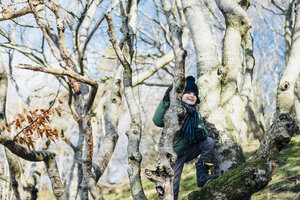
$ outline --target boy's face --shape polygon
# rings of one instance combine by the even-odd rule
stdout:
[[[182,97],[182,101],[187,104],[192,106],[195,105],[196,101],[197,101],[197,97],[195,93],[193,92],[186,92],[188,93],[184,93]]]

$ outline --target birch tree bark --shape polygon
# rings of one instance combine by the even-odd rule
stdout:
[[[209,25],[207,24],[199,1],[197,0],[182,0],[183,9],[184,13],[191,35],[194,46],[196,52],[197,66],[197,73],[198,79],[199,95],[203,98],[200,106],[201,112],[205,117],[209,113],[214,112],[217,110],[220,98],[220,94],[221,86],[220,81],[221,77],[213,75],[218,73],[217,71],[220,65],[216,48],[218,47],[215,40],[211,33]]]
[[[11,186],[17,199],[21,199],[25,197],[24,191],[23,189],[25,186],[21,179],[23,178],[22,175],[21,169],[17,160],[15,156],[11,153],[5,149],[6,156],[8,163],[9,167],[10,181]],[[1,90],[0,99],[0,103],[1,107],[0,114],[0,123],[5,125],[7,124],[6,117],[6,111],[5,113],[6,107],[6,98],[8,81],[7,77],[7,73],[6,73],[2,58],[2,54],[0,54],[0,92]]]
[[[83,175],[86,182],[89,188],[89,190],[93,199],[101,200],[104,199],[102,193],[102,188],[97,185],[97,181],[95,177],[93,177],[92,168],[92,164],[93,164],[92,160],[93,156],[93,137],[92,132],[90,119],[85,119],[84,122],[84,126],[87,133],[85,135],[84,140],[83,159]]]
[[[281,114],[282,113],[291,113],[294,103],[294,94],[296,81],[299,75],[300,69],[299,65],[300,63],[300,59],[298,55],[300,46],[300,42],[297,40],[300,34],[298,30],[300,27],[300,17],[299,0],[295,9],[296,13],[296,15],[295,22],[293,31],[292,42],[292,46],[287,63],[286,69],[284,71],[280,80],[277,92],[276,105],[276,111],[277,115]]]
[[[204,17],[201,6],[199,1],[194,0],[190,1],[182,0],[183,8],[192,36],[193,41],[196,51],[199,94],[202,99],[200,106],[200,110],[207,121],[207,127],[211,135],[215,140],[215,169],[217,173],[223,173],[240,165],[244,160],[241,150],[237,142],[239,138],[239,134],[250,91],[252,78],[252,70],[254,63],[252,52],[252,47],[251,36],[249,35],[243,39],[247,33],[250,26],[249,20],[245,12],[249,3],[248,1],[239,2],[235,1],[216,1],[217,5],[222,12],[225,18],[226,26],[225,35],[223,41],[223,45],[222,66],[218,59],[216,42]],[[241,64],[240,54],[242,41],[247,45],[246,63],[247,71],[242,89],[238,92],[237,85],[237,77],[238,69]]]

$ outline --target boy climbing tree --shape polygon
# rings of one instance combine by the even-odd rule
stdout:
[[[185,109],[185,114],[183,119],[179,119],[180,130],[175,136],[173,144],[173,148],[178,157],[174,166],[173,165],[174,175],[173,189],[174,195],[174,199],[177,200],[178,196],[180,181],[181,174],[183,169],[184,163],[192,160],[196,158],[201,154],[199,161],[196,163],[197,177],[197,186],[202,187],[210,179],[214,179],[218,177],[217,175],[210,175],[208,172],[212,164],[211,162],[213,154],[214,146],[214,141],[212,138],[208,137],[208,133],[205,127],[201,114],[196,110],[196,105],[200,103],[199,96],[198,98],[199,91],[194,78],[195,77],[189,76],[186,79],[186,85],[182,99],[182,105]],[[163,119],[166,112],[170,105],[170,101],[169,94],[172,89],[172,86],[170,86],[165,93],[163,99],[157,108],[153,117],[153,121],[156,126],[160,127],[164,127]]]

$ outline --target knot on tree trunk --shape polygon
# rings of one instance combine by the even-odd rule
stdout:
[[[172,167],[168,164],[158,164],[154,166],[155,167],[145,169],[145,174],[148,179],[154,182],[165,182],[169,177],[173,177],[174,175],[174,173]]]
[[[165,192],[164,193],[164,188],[161,186],[156,186],[156,188],[157,192],[160,197],[163,197]]]
[[[285,91],[289,89],[290,87],[290,83],[287,81],[285,81],[280,87],[281,91]]]
[[[225,15],[227,19],[226,21],[226,25],[230,27],[232,27],[239,30],[242,36],[245,35],[251,26],[248,19],[247,19],[243,16],[237,16],[235,13],[233,14],[230,13],[230,14]]]
[[[224,84],[227,80],[228,68],[226,68],[222,65],[218,68],[217,73],[221,78],[221,84]],[[228,58],[224,58],[224,63],[225,61],[225,60]]]

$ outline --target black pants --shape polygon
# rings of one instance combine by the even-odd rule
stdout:
[[[184,163],[192,160],[196,158],[201,154],[200,160],[198,162],[201,160],[205,162],[211,162],[212,156],[213,156],[214,146],[214,141],[212,138],[208,137],[207,138],[199,142],[194,144],[188,151],[187,153],[182,156],[178,158],[173,168],[174,172],[173,193],[174,191],[174,200],[178,200],[178,195],[180,183],[181,174],[183,169]]]

